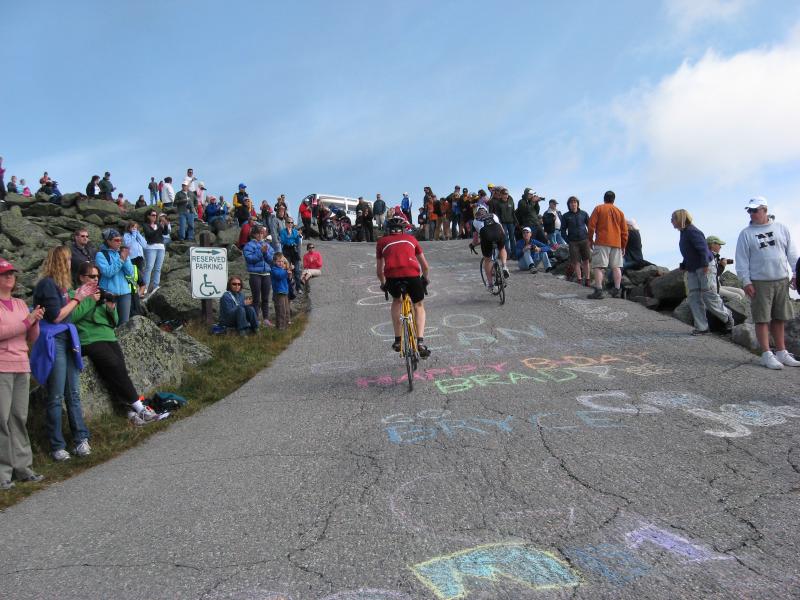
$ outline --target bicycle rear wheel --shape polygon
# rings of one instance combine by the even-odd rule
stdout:
[[[503,305],[505,302],[505,293],[506,281],[504,277],[501,269],[499,263],[495,263],[494,268],[494,275],[495,285],[498,290],[498,295],[500,300],[500,304]]]
[[[482,257],[479,261],[479,269],[481,277],[482,283],[483,281],[484,286],[487,286],[487,282],[484,270],[483,263],[483,259]]]
[[[413,391],[413,374],[415,367],[413,363],[414,357],[414,351],[411,346],[410,333],[410,325],[408,321],[404,319],[403,324],[403,354],[407,371],[408,383],[409,391]]]

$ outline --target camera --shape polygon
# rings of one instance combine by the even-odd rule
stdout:
[[[97,303],[112,302],[116,302],[116,295],[104,289],[99,289],[100,297]]]

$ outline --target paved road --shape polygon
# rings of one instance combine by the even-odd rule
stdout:
[[[768,372],[743,350],[717,338],[692,338],[686,325],[623,300],[586,301],[584,289],[543,274],[512,273],[507,304],[502,307],[479,286],[477,263],[461,241],[425,245],[433,268],[427,339],[434,353],[419,372],[414,393],[408,394],[401,360],[391,352],[387,308],[374,280],[373,249],[365,244],[319,244],[326,261],[326,276],[314,282],[312,318],[305,334],[270,367],[230,397],[111,462],[44,491],[0,515],[0,568],[4,598],[185,598],[257,600],[348,600],[590,598],[783,598],[800,596],[798,561],[800,506],[800,371]]]

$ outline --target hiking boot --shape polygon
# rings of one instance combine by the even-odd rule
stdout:
[[[495,293],[495,289],[493,285],[489,285],[488,288],[488,290],[490,294],[494,294]]]
[[[14,488],[15,487],[15,483],[13,481],[9,480],[3,480],[5,481],[0,481],[0,490],[9,490]]]
[[[530,274],[537,274],[538,272],[537,268],[533,265],[530,265],[529,269],[528,269]]]
[[[52,452],[51,457],[57,462],[63,462],[70,459],[71,455],[64,449],[60,449]]]
[[[551,266],[551,267],[546,268],[545,272],[547,273],[551,273],[554,269],[556,267]]]
[[[421,358],[425,359],[429,357],[430,355],[430,351],[427,347],[426,345],[419,343],[417,345],[417,350]]]
[[[701,330],[697,329],[693,329],[690,335],[697,336],[707,335],[711,333],[710,329]]]
[[[83,440],[77,444],[74,450],[75,454],[80,457],[85,457],[91,454],[91,448],[87,440]]]
[[[611,288],[611,297],[614,298],[619,298],[620,290],[619,288]]]
[[[39,474],[32,471],[24,477],[17,479],[23,483],[36,483],[40,482],[45,479],[44,475]]]
[[[503,277],[504,279],[508,279],[510,277],[510,273],[506,267],[503,267],[502,270]]]
[[[800,361],[796,360],[793,355],[786,350],[782,350],[775,353],[775,358],[781,363],[786,366],[795,367],[800,367]]]
[[[731,333],[735,323],[733,315],[731,314],[728,319],[725,325],[725,332],[727,333]]]
[[[775,370],[779,370],[783,369],[784,365],[776,357],[771,351],[767,351],[762,354],[760,363],[767,368]]]
[[[392,350],[396,352],[400,352],[401,348],[401,342],[399,341],[397,341],[392,343]]]
[[[600,289],[596,288],[594,292],[586,297],[589,299],[604,299],[606,296],[604,292]]]

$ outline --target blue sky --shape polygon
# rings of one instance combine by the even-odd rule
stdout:
[[[16,91],[0,96],[6,177],[14,174],[35,182],[45,169],[60,182],[62,190],[83,190],[91,174],[110,170],[116,187],[131,199],[145,192],[149,176],[181,178],[190,165],[213,193],[228,198],[242,180],[258,202],[285,193],[292,207],[309,192],[372,197],[378,192],[393,203],[407,190],[418,203],[425,184],[446,195],[456,183],[476,190],[490,182],[505,184],[516,198],[528,186],[563,203],[573,194],[590,210],[608,188],[616,191],[620,208],[641,224],[646,258],[671,267],[678,263],[677,236],[668,223],[672,209],[688,208],[705,234],[718,234],[732,245],[747,216],[742,208],[751,195],[762,194],[800,242],[800,5],[794,0],[651,0],[565,2],[380,2],[359,1],[259,2],[16,2],[4,7],[4,21],[17,24],[30,35],[4,46],[4,78]]]

